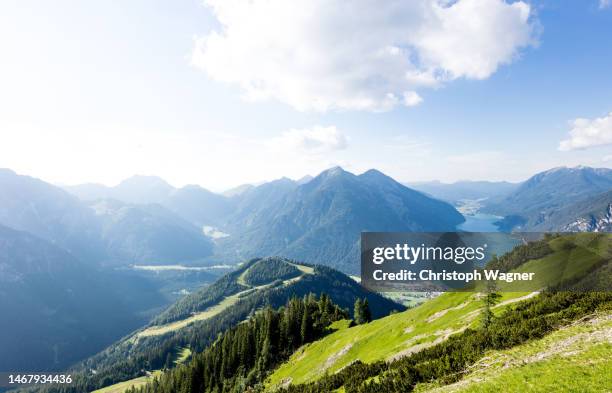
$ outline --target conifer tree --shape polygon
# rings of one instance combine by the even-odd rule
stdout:
[[[482,327],[486,329],[490,326],[495,316],[492,311],[492,307],[498,302],[502,295],[496,292],[496,287],[494,283],[490,282],[487,285],[485,295],[483,299],[483,303],[484,305],[481,317],[482,317],[481,322]]]
[[[372,316],[371,312],[367,298],[364,298],[363,302],[362,303],[362,310],[361,314],[363,319],[363,323],[368,323],[372,321]]]
[[[356,324],[362,324],[363,322],[363,318],[362,314],[363,306],[362,300],[359,298],[355,300],[354,309],[354,320]]]
[[[302,343],[305,343],[309,341],[310,337],[310,329],[311,325],[310,314],[308,306],[306,306],[302,317],[301,328],[301,335]]]

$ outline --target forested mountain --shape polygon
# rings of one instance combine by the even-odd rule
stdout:
[[[203,258],[212,254],[212,244],[201,230],[172,212],[156,204],[142,205],[127,204],[114,200],[102,200],[87,203],[80,200],[59,188],[34,178],[18,175],[8,170],[0,170],[0,224],[36,235],[71,253],[84,263],[117,265],[145,262],[152,264],[167,262],[186,262]]]
[[[235,197],[236,203],[235,209],[233,213],[229,215],[225,221],[225,227],[232,232],[239,232],[243,230],[243,226],[249,226],[256,222],[268,219],[274,214],[277,207],[287,195],[297,188],[298,184],[293,180],[286,178],[281,178],[249,189],[241,193]]]
[[[144,392],[177,392],[188,391],[207,392],[246,391],[251,387],[260,386],[270,371],[293,353],[298,348],[313,341],[331,331],[330,326],[333,322],[348,318],[348,313],[332,303],[327,295],[323,294],[318,299],[313,295],[301,299],[293,298],[282,308],[278,310],[267,308],[245,322],[240,324],[224,333],[209,347],[201,353],[194,356],[188,366],[177,368],[168,372],[155,386],[150,385],[139,391]]]
[[[255,188],[255,185],[249,184],[243,184],[238,186],[237,186],[224,191],[222,194],[223,195],[227,197],[233,197],[238,196],[247,191],[253,188]]]
[[[31,177],[18,175],[12,171],[5,169],[0,169],[0,224],[15,229],[29,232],[63,248],[87,263],[97,262],[104,259],[104,245],[100,237],[100,224],[92,210],[82,203],[75,197],[56,187],[37,179]]]
[[[513,192],[495,204],[486,206],[485,211],[507,217],[502,223],[505,229],[534,230],[547,225],[546,221],[550,215],[560,211],[586,198],[601,194],[612,189],[612,169],[602,168],[578,167],[573,168],[559,167],[535,175],[523,183]]]
[[[539,231],[585,232],[612,232],[612,191],[608,191],[597,195],[588,197],[561,209],[548,212],[543,222],[534,226],[533,229]]]
[[[452,231],[464,219],[452,206],[404,186],[376,170],[372,170],[358,176],[338,168],[331,168],[314,178],[307,176],[297,181],[283,178],[256,186],[243,187],[229,197],[210,192],[198,186],[189,186],[174,190],[159,178],[134,177],[113,188],[106,188],[101,195],[126,200],[146,200],[145,195],[126,196],[127,185],[145,183],[147,189],[155,191],[151,198],[196,226],[213,226],[224,233],[223,239],[216,239],[215,256],[225,261],[275,255],[284,256],[314,263],[323,263],[352,273],[357,270],[358,241],[361,231]],[[94,192],[86,193],[81,189],[69,188],[78,195],[91,197]]]
[[[0,304],[0,311],[7,322],[0,346],[0,369],[42,371],[61,369],[97,352],[123,335],[147,323],[150,317],[170,300],[160,292],[159,284],[129,270],[117,270],[105,267],[138,263],[185,263],[211,255],[212,244],[199,229],[168,210],[158,205],[130,205],[110,199],[87,204],[59,188],[34,178],[18,175],[10,170],[0,170]]]
[[[81,363],[76,369],[79,373],[77,384],[73,387],[55,391],[77,392],[94,390],[115,382],[119,382],[143,375],[145,370],[152,371],[163,367],[169,354],[173,355],[181,348],[188,348],[194,352],[201,352],[213,342],[219,335],[253,315],[258,310],[269,306],[275,309],[282,306],[293,297],[301,298],[312,293],[318,296],[323,293],[328,294],[330,300],[347,313],[351,312],[356,298],[367,299],[374,317],[381,317],[395,310],[400,312],[404,307],[375,293],[368,292],[352,279],[328,267],[304,265],[290,260],[276,258],[252,259],[237,270],[221,278],[214,284],[185,297],[162,313],[145,328],[135,332],[93,357]]]
[[[506,366],[546,361],[550,356],[546,345],[538,344],[559,329],[575,328],[585,321],[598,322],[586,327],[589,337],[572,337],[556,343],[555,351],[563,357],[586,351],[593,355],[584,362],[541,371],[562,381],[571,381],[572,385],[593,388],[606,386],[606,372],[590,372],[606,368],[600,362],[609,359],[610,349],[606,337],[612,299],[609,288],[612,273],[610,240],[609,234],[574,234],[562,236],[551,236],[520,246],[511,253],[492,260],[489,267],[510,271],[530,271],[534,269],[546,276],[547,288],[529,293],[508,292],[499,294],[493,286],[480,293],[446,293],[412,309],[358,325],[344,319],[350,315],[334,305],[333,298],[308,296],[292,299],[282,308],[274,304],[234,327],[230,327],[202,348],[190,346],[196,352],[187,363],[172,368],[171,356],[162,361],[163,353],[158,353],[159,361],[148,364],[164,370],[145,386],[128,392],[158,393],[183,392],[237,392],[260,391],[326,393],[340,390],[348,393],[432,391],[459,381],[453,388],[460,388],[462,376],[478,372],[477,367],[489,367],[487,355],[494,351],[503,351],[529,343],[530,348],[502,360]],[[306,267],[290,260],[251,260],[238,275],[228,275],[215,290],[232,292],[231,283],[242,283],[250,271],[258,269],[257,277],[274,278],[274,273],[283,262],[304,273],[298,282],[307,278]],[[506,390],[520,392],[530,385],[529,376],[519,376]],[[296,270],[282,269],[289,282],[294,282]],[[476,378],[468,382],[475,390],[483,380]],[[173,340],[172,345],[179,348],[185,344]],[[135,347],[143,344],[139,341],[132,341]],[[533,348],[545,348],[540,352],[534,352]]]
[[[155,190],[149,201],[155,201],[199,227],[210,226],[223,232],[223,238],[215,239],[215,259],[230,262],[240,259],[277,255],[298,259],[306,262],[327,264],[347,272],[356,272],[359,234],[363,231],[452,231],[464,219],[451,205],[404,186],[378,171],[372,170],[358,176],[337,167],[323,172],[314,178],[307,176],[297,181],[283,178],[255,186],[242,187],[228,196],[212,193],[198,186],[188,186],[175,190],[160,179],[145,177],[134,177],[113,188],[106,188],[100,196],[110,196],[122,200],[147,200],[144,195],[133,196],[125,191],[131,189],[127,185],[144,183],[143,189]],[[88,194],[77,188],[76,194],[91,197],[93,193]]]
[[[232,211],[235,205],[233,200],[222,195],[216,194],[196,185],[190,185],[172,191],[162,203],[164,206],[173,211],[185,219],[190,221],[201,228],[203,225],[220,225],[223,221]]]
[[[152,176],[133,176],[112,187],[95,184],[86,184],[63,187],[68,191],[82,200],[90,202],[102,199],[114,199],[129,204],[160,204],[201,228],[205,225],[218,225],[230,212],[235,203],[231,198],[211,192],[197,185],[190,185],[180,188],[175,188],[160,178]]]
[[[358,176],[337,168],[331,168],[301,186],[287,179],[261,186],[244,194],[244,199],[235,215],[230,218],[228,226],[230,237],[219,242],[221,251],[230,250],[245,258],[263,255],[279,255],[315,263],[323,263],[350,273],[358,270],[359,234],[363,231],[450,231],[463,221],[463,217],[448,203],[439,201],[406,187],[377,171],[372,170]]]
[[[167,263],[184,263],[200,259],[212,254],[212,242],[204,236],[201,230],[172,212],[157,204],[141,205],[126,204],[115,200],[99,200],[90,204],[95,213],[101,228],[100,236],[105,248],[106,255],[105,262],[114,265],[141,263],[152,265]]]
[[[0,314],[2,318],[2,334],[0,338],[0,370],[19,370],[42,371],[61,370],[86,356],[103,348],[124,333],[145,323],[147,315],[137,315],[138,311],[158,307],[165,302],[145,280],[99,271],[77,260],[74,256],[49,242],[24,232],[14,230],[0,225]]]
[[[488,203],[506,195],[515,190],[520,184],[501,181],[497,182],[491,181],[459,181],[452,183],[444,183],[437,181],[430,182],[408,183],[407,186],[423,192],[436,198],[450,202],[455,203],[465,200],[477,200],[482,199],[487,201],[483,203]]]

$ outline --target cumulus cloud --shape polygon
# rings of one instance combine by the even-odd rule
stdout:
[[[411,91],[403,93],[403,102],[406,107],[415,106],[419,104],[423,101],[422,97],[419,96],[419,94],[413,91]]]
[[[304,129],[292,129],[285,132],[279,137],[273,138],[270,142],[270,146],[273,150],[282,151],[288,151],[311,155],[314,154],[321,154],[344,149],[348,146],[348,138],[334,126],[322,127],[324,126],[313,126],[315,127]]]
[[[439,86],[459,78],[486,79],[502,65],[513,61],[521,49],[534,43],[534,26],[531,7],[522,0],[510,3],[505,0],[420,0],[400,1],[358,0],[348,2],[343,0],[204,0],[220,23],[220,29],[196,39],[191,62],[206,72],[212,79],[236,85],[242,89],[246,98],[253,100],[276,99],[301,110],[325,111],[332,109],[367,110],[378,111],[391,109],[397,105],[414,106],[422,101],[416,89]]]
[[[608,8],[612,5],[612,1],[610,0],[599,0],[599,7],[600,9],[604,9]]]
[[[571,123],[572,128],[569,133],[569,138],[560,142],[559,150],[563,151],[567,151],[592,147],[612,144],[612,112],[604,117],[592,119],[580,118],[575,119]]]

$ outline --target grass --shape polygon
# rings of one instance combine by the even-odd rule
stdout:
[[[269,379],[267,385],[273,387],[290,379],[294,383],[301,383],[315,380],[326,372],[333,373],[358,359],[365,362],[387,359],[412,349],[422,347],[445,338],[449,335],[477,322],[481,305],[479,297],[473,293],[446,293],[426,302],[418,307],[374,321],[370,323],[349,328],[349,322],[337,323],[332,326],[336,331],[320,340],[302,347],[285,363],[274,372]],[[502,301],[513,301],[529,294],[528,293],[506,293],[502,295]]]
[[[135,387],[139,387],[143,386],[153,379],[153,378],[162,374],[161,370],[156,370],[148,375],[140,377],[130,380],[123,382],[118,383],[92,392],[93,393],[123,393],[127,390],[133,386]]]
[[[578,323],[554,332],[542,339],[534,341],[503,351],[491,351],[468,371],[464,378],[458,382],[447,386],[439,386],[435,383],[417,385],[416,392],[427,392],[438,393],[461,392],[498,393],[503,385],[503,392],[547,392],[556,391],[579,392],[609,392],[612,388],[612,315],[609,311],[605,314],[599,314],[591,320]]]
[[[191,349],[187,347],[183,347],[185,348],[181,348],[177,355],[177,357],[174,361],[174,364],[177,365],[185,363],[188,360],[192,353]]]
[[[208,308],[202,312],[197,313],[188,318],[163,325],[150,327],[136,334],[136,338],[153,336],[162,335],[172,331],[178,330],[196,322],[208,319],[220,313],[237,302],[243,292],[238,293],[227,297],[225,297],[222,301],[215,305]]]
[[[312,267],[307,266],[299,264],[293,263],[289,263],[299,269],[301,271],[305,274],[314,274],[314,268]]]
[[[226,297],[221,301],[203,311],[181,320],[172,322],[164,325],[154,326],[148,328],[136,334],[135,339],[146,337],[162,335],[188,326],[196,322],[206,320],[219,314],[236,303],[245,295],[255,290],[260,290],[270,287],[272,283],[254,287],[247,284],[244,280],[244,276],[248,271],[248,269],[237,278],[238,283],[247,288],[243,291],[237,293]],[[314,270],[312,267],[291,263],[303,273],[302,275],[289,279],[283,281],[283,285],[288,286],[300,280],[304,274],[313,274]]]
[[[133,386],[137,388],[143,386],[149,382],[155,377],[162,375],[163,371],[159,370],[155,370],[147,375],[122,382],[94,391],[93,393],[123,393],[131,387]],[[178,350],[176,358],[173,362],[175,366],[185,363],[190,357],[192,353],[191,349],[187,347],[183,347]]]
[[[408,307],[414,307],[432,298],[431,294],[424,292],[381,292],[380,294],[396,302]]]
[[[320,340],[302,347],[295,353],[268,378],[266,385],[270,390],[289,381],[294,384],[314,381],[327,373],[332,374],[356,360],[369,363],[380,360],[388,360],[407,355],[446,339],[451,335],[471,326],[476,326],[479,322],[482,302],[478,293],[459,293],[444,293],[412,309],[377,320],[370,323],[349,328],[348,323],[336,326],[337,330]],[[493,309],[497,315],[516,302],[537,294],[537,290],[558,282],[588,268],[602,259],[610,257],[609,238],[592,234],[581,235],[573,239],[576,243],[586,247],[563,248],[564,239],[555,239],[551,243],[554,253],[538,260],[528,262],[519,268],[519,272],[535,271],[539,281],[530,287],[531,291],[511,292],[503,292],[499,304]],[[505,283],[498,286],[505,290],[509,289]]]

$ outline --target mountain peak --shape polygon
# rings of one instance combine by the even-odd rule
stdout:
[[[389,185],[394,184],[400,184],[391,177],[378,170],[374,169],[371,169],[358,176],[361,179],[371,183],[372,184],[382,185],[385,184]]]
[[[170,189],[173,188],[170,184],[163,179],[157,176],[139,175],[134,175],[120,182],[117,187],[126,186],[155,186],[162,187]]]
[[[372,168],[361,174],[360,177],[374,177],[389,178],[389,176],[378,170]]]
[[[350,173],[346,171],[340,166],[335,166],[321,172],[317,177],[332,177],[341,175]]]
[[[203,191],[206,192],[210,192],[210,191],[204,188],[199,185],[195,184],[188,184],[184,186],[176,190],[176,191],[189,192],[199,192]]]
[[[13,170],[6,168],[0,168],[0,175],[13,176],[18,175]]]

